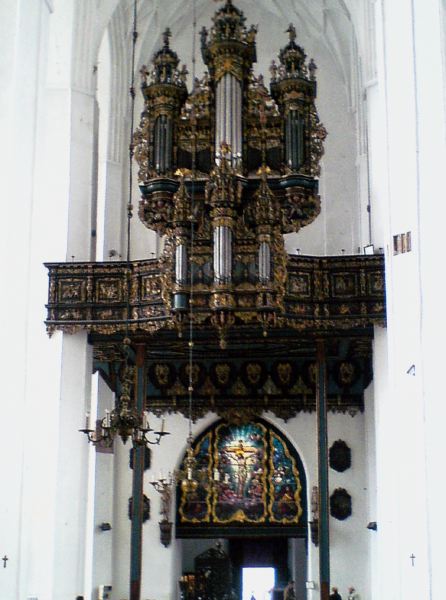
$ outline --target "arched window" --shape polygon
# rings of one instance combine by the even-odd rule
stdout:
[[[304,470],[299,456],[286,438],[273,426],[259,419],[241,424],[231,424],[225,421],[218,421],[196,439],[193,445],[194,454],[197,461],[197,487],[193,491],[183,489],[179,484],[177,495],[177,536],[224,535],[265,533],[265,527],[272,534],[274,529],[283,534],[298,536],[306,536],[306,483]]]

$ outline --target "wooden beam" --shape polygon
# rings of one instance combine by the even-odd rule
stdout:
[[[316,341],[317,351],[317,385],[316,394],[317,416],[318,451],[318,478],[319,500],[319,566],[320,600],[329,600],[330,576],[329,528],[328,481],[328,452],[327,429],[327,375],[325,345],[325,341],[320,339]]]
[[[133,506],[131,524],[130,565],[130,600],[140,600],[141,594],[142,552],[143,499],[144,450],[144,446],[136,447],[134,452],[132,490]],[[137,413],[141,413],[144,409],[145,391],[145,354],[146,348],[145,344],[138,344],[136,354],[135,400]]]

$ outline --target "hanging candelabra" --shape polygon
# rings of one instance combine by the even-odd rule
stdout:
[[[166,547],[170,546],[172,535],[171,508],[172,498],[172,489],[174,481],[174,477],[172,473],[169,473],[165,478],[161,471],[159,479],[152,478],[151,484],[160,495],[161,501],[160,514],[162,518],[159,522],[160,532],[160,542]]]
[[[134,447],[146,446],[149,444],[158,445],[163,437],[169,434],[165,429],[165,420],[162,420],[161,428],[157,431],[150,427],[147,410],[141,413],[137,411],[131,398],[132,384],[135,368],[128,365],[128,357],[130,342],[129,338],[125,338],[123,342],[126,360],[119,398],[114,409],[105,411],[105,416],[101,419],[99,427],[93,428],[90,413],[86,413],[86,426],[78,431],[87,435],[88,441],[96,445],[111,446],[117,436],[121,438],[124,445],[130,437]]]
[[[311,499],[311,515],[312,519],[309,523],[312,541],[315,546],[319,546],[319,491],[318,486],[313,486],[312,490]]]
[[[104,418],[101,421],[99,428],[93,429],[91,426],[91,417],[89,413],[86,414],[86,426],[78,431],[88,435],[88,441],[96,445],[111,446],[116,436],[120,437],[125,444],[130,437],[134,447],[145,446],[149,444],[158,445],[163,437],[171,433],[164,430],[164,419],[160,431],[153,430],[149,424],[147,410],[140,416],[130,405],[129,398],[126,394],[122,394],[116,407],[113,411],[106,410]],[[153,434],[154,438],[150,439],[148,435]]]

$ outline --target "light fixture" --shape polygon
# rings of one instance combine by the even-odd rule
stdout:
[[[306,589],[310,589],[312,590],[316,589],[316,586],[314,581],[310,580],[311,581],[306,581]]]
[[[147,410],[140,416],[129,404],[129,397],[122,394],[116,408],[111,411],[105,410],[105,417],[101,420],[100,431],[91,428],[91,418],[88,412],[86,416],[86,424],[85,428],[78,430],[88,436],[88,441],[96,445],[101,444],[107,446],[111,446],[116,436],[121,437],[124,445],[130,437],[134,447],[159,444],[163,436],[167,435],[171,432],[164,431],[164,419],[160,431],[155,431],[149,426]],[[153,440],[146,436],[152,433],[154,437]]]
[[[363,247],[363,253],[366,255],[373,255],[374,253],[374,244],[370,244]]]
[[[90,414],[87,412],[85,427],[79,431],[87,435],[88,441],[96,445],[111,446],[116,436],[120,437],[125,444],[130,437],[134,447],[141,447],[149,444],[158,445],[163,437],[169,434],[165,429],[165,422],[163,418],[160,430],[156,431],[150,427],[147,411],[137,412],[131,397],[132,382],[134,375],[134,368],[128,365],[128,356],[130,348],[130,339],[126,337],[123,341],[124,351],[126,359],[121,387],[121,393],[115,407],[112,411],[106,410],[99,427],[94,429],[92,427]],[[154,436],[151,440],[149,434]]]
[[[170,546],[172,534],[171,510],[172,488],[174,481],[173,473],[169,473],[165,478],[161,471],[160,476],[157,480],[153,477],[150,483],[161,496],[161,504],[160,513],[162,517],[159,523],[160,531],[160,542],[166,547]]]
[[[318,486],[313,486],[312,490],[311,499],[311,513],[312,519],[309,523],[312,542],[317,547],[319,544],[319,490]]]

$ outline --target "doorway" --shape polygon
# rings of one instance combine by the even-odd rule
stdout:
[[[233,586],[237,596],[242,600],[251,600],[252,590],[246,588],[245,577],[249,577],[256,572],[260,575],[261,573],[273,579],[273,583],[265,590],[272,593],[264,597],[264,593],[260,588],[261,596],[254,594],[255,600],[280,600],[276,591],[283,589],[290,575],[288,539],[284,537],[263,537],[249,538],[233,538],[228,540],[228,553],[231,562],[233,574]]]
[[[242,567],[242,600],[270,600],[272,596],[272,591],[275,586],[276,580],[276,575],[274,567]]]
[[[284,587],[290,579],[294,579],[297,598],[306,596],[305,582],[307,578],[307,540],[303,538],[290,538],[276,536],[202,539],[198,538],[181,539],[182,560],[179,565],[184,592],[182,596],[183,600],[196,600],[198,596],[205,598],[206,594],[198,594],[198,587],[202,566],[201,559],[217,548],[221,550],[227,558],[230,566],[230,584],[227,589],[232,592],[227,596],[240,600],[251,600],[251,595],[257,600],[282,600]],[[217,569],[221,580],[222,570],[219,565]]]

